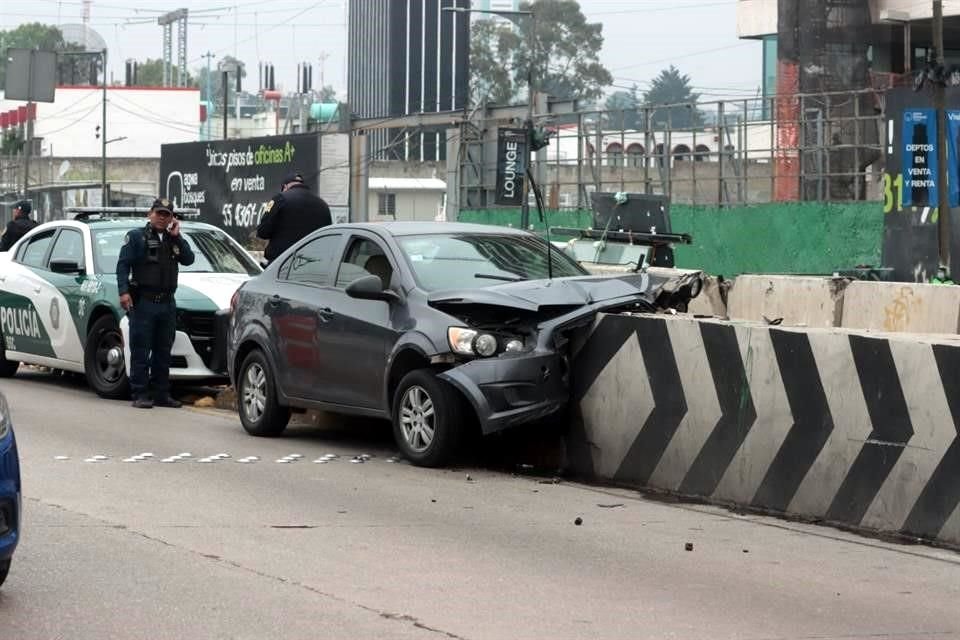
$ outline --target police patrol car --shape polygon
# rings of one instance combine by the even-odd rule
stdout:
[[[129,321],[119,304],[115,265],[128,230],[145,226],[144,211],[131,208],[74,208],[66,211],[78,214],[71,220],[50,221],[33,228],[8,251],[0,254],[0,377],[14,376],[21,362],[85,374],[89,384],[101,397],[122,398],[129,396]],[[220,228],[199,222],[182,221],[181,232],[197,256],[193,265],[180,267],[179,285],[176,293],[177,327],[170,368],[170,380],[202,380],[226,378],[225,345],[230,298],[244,281],[263,270],[244,248]]]

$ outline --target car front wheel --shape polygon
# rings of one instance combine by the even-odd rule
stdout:
[[[392,414],[394,438],[404,456],[418,466],[432,467],[441,466],[451,461],[457,453],[466,431],[468,420],[466,403],[455,389],[447,383],[438,379],[430,369],[419,369],[408,373],[401,381],[395,393]]]
[[[108,314],[96,320],[89,332],[84,351],[84,369],[89,386],[101,397],[112,399],[125,399],[129,394],[129,380],[126,371],[122,333],[115,319]]]
[[[246,356],[239,370],[237,378],[237,398],[239,415],[244,429],[251,435],[263,437],[278,436],[285,430],[290,418],[290,409],[279,404],[277,400],[276,386],[271,369],[264,354],[258,350],[254,350]]]

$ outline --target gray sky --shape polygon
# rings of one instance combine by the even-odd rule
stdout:
[[[162,28],[155,23],[158,13],[189,5],[188,64],[191,71],[204,65],[207,50],[217,56],[210,61],[213,66],[222,55],[236,55],[246,63],[248,75],[243,88],[257,90],[257,62],[270,60],[276,67],[276,81],[286,89],[296,89],[296,64],[305,60],[314,63],[314,86],[320,86],[320,57],[326,55],[323,65],[324,82],[332,84],[342,98],[346,91],[346,2],[342,0],[192,0],[188,2],[173,0],[91,0],[89,25],[106,40],[111,59],[110,70],[116,80],[124,78],[124,59],[162,58]],[[635,82],[644,90],[651,79],[671,63],[690,76],[704,100],[753,95],[759,90],[761,74],[761,44],[736,39],[736,0],[580,0],[580,6],[591,22],[603,22],[604,45],[601,60],[614,76],[616,84],[626,87]],[[83,0],[2,0],[0,12],[0,28],[9,29],[23,23],[37,21],[52,24],[82,23]]]

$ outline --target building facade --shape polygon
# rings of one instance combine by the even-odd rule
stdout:
[[[466,108],[469,89],[469,35],[470,14],[444,11],[448,8],[470,9],[470,0],[350,0],[348,15],[348,94],[353,115],[360,118],[394,118],[410,114],[459,110]],[[418,130],[386,129],[370,133],[370,156],[375,159],[445,160],[446,142],[443,130]]]

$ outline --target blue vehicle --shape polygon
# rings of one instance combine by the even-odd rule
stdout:
[[[0,586],[4,582],[10,569],[12,557],[18,542],[21,511],[21,482],[18,453],[8,404],[4,395],[0,391]]]

